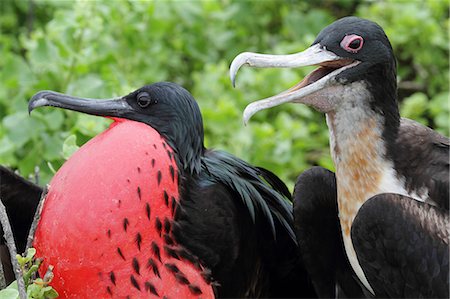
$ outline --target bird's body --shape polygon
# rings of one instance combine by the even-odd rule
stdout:
[[[78,298],[89,296],[94,298],[123,297],[161,296],[187,298],[200,295],[209,298],[213,297],[212,287],[202,276],[204,269],[198,264],[175,258],[174,254],[186,249],[175,242],[172,233],[174,214],[179,201],[178,178],[178,169],[173,156],[173,151],[156,131],[143,123],[126,120],[116,122],[106,131],[89,141],[66,162],[52,179],[34,241],[38,257],[44,258],[44,272],[48,265],[53,265],[55,277],[51,284],[63,297]],[[161,280],[174,288],[159,289]]]
[[[399,125],[403,134],[402,138],[396,139],[395,152],[388,153],[385,142],[382,137],[382,127],[379,121],[363,118],[360,123],[350,116],[358,113],[352,109],[346,109],[347,117],[342,118],[353,122],[353,128],[349,136],[345,136],[345,130],[340,130],[339,126],[351,125],[340,120],[336,126],[336,119],[328,114],[327,119],[330,130],[331,140],[330,146],[336,169],[337,199],[339,210],[339,218],[345,249],[351,265],[359,278],[369,290],[373,290],[359,261],[353,245],[355,241],[352,237],[354,220],[360,212],[361,207],[370,199],[376,195],[383,194],[398,194],[411,199],[433,205],[444,204],[440,206],[444,211],[446,201],[448,210],[448,202],[444,194],[437,192],[435,185],[440,186],[446,184],[445,171],[446,167],[448,175],[448,162],[445,157],[448,153],[448,139],[446,149],[443,142],[439,148],[439,143],[444,138],[436,133],[433,137],[438,137],[431,142],[418,138],[427,129],[422,126],[409,120],[405,120]],[[449,247],[445,243],[450,237],[450,227],[441,226],[444,233],[431,244],[430,247]],[[398,228],[390,228],[401,236],[401,232],[406,228],[398,224]],[[399,168],[395,161],[402,163],[409,163],[406,168]],[[422,182],[416,183],[425,172],[429,173]],[[447,263],[442,255],[440,266],[445,267]],[[404,208],[401,206],[394,206],[391,211]],[[421,159],[417,159],[414,155],[427,155]],[[394,201],[387,201],[386,205],[394,205]],[[428,148],[431,151],[423,151],[421,147]],[[414,147],[420,147],[419,151],[413,151]],[[430,175],[430,167],[436,169]],[[432,222],[436,220],[430,217],[429,221]],[[391,159],[386,159],[386,155],[390,155]],[[362,235],[368,233],[360,231]],[[398,242],[407,242],[399,239]],[[435,155],[439,158],[434,160]],[[441,284],[446,282],[442,279]],[[415,184],[410,183],[415,180]],[[446,254],[443,250],[441,254]],[[396,294],[401,296],[401,292]]]
[[[384,123],[382,118],[375,113],[368,115],[369,107],[363,107],[366,102],[363,97],[369,95],[361,92],[361,95],[337,111],[327,114],[327,122],[330,133],[330,148],[336,170],[337,196],[339,211],[339,219],[342,230],[344,244],[348,258],[359,279],[371,290],[370,284],[367,280],[359,262],[353,244],[351,233],[353,222],[363,204],[369,199],[376,195],[386,193],[400,194],[415,200],[435,205],[447,203],[448,210],[448,201],[444,194],[437,193],[435,189],[435,183],[439,185],[448,184],[448,139],[446,147],[444,137],[410,120],[400,121],[398,137],[389,148],[386,141],[383,137]],[[428,131],[426,140],[419,137]],[[419,159],[413,155],[423,155]],[[397,165],[404,164],[404,168]]]
[[[258,67],[291,67],[313,65],[320,66],[293,88],[276,96],[250,104],[243,113],[246,120],[258,111],[288,102],[296,102],[309,105],[326,114],[330,137],[330,148],[336,171],[335,175],[320,168],[314,169],[299,177],[294,194],[294,207],[297,226],[297,237],[303,256],[310,259],[320,259],[318,246],[332,246],[338,250],[344,249],[347,260],[338,263],[328,262],[328,266],[337,265],[330,273],[325,273],[327,265],[317,265],[305,260],[316,286],[325,285],[326,291],[320,296],[334,296],[333,284],[337,281],[347,294],[386,297],[448,297],[449,276],[448,263],[450,228],[448,216],[449,174],[449,139],[410,120],[401,120],[397,106],[396,63],[390,43],[381,27],[372,22],[354,17],[347,17],[335,22],[321,31],[311,47],[300,53],[289,55],[267,55],[244,52],[233,61],[230,72],[233,80],[238,68],[245,64]],[[325,241],[320,245],[314,238],[314,232],[327,231],[330,235],[339,230],[343,238]],[[341,270],[357,277],[356,282],[364,287],[358,289],[351,278],[347,291],[342,278],[337,276]],[[324,222],[325,227],[319,227],[311,212],[319,218],[322,213],[331,214],[337,210],[339,216]],[[323,182],[327,194],[310,189],[318,181]],[[324,213],[319,207],[329,209]],[[417,283],[423,277],[421,286]]]
[[[448,214],[448,161],[449,148],[448,139],[417,123],[407,119],[401,119],[398,135],[387,160],[386,146],[379,129],[373,127],[370,121],[364,118],[364,123],[353,122],[352,135],[344,139],[333,124],[335,119],[327,115],[327,120],[330,130],[330,146],[337,173],[324,173],[324,169],[312,169],[299,177],[294,194],[294,216],[296,220],[297,230],[299,246],[310,256],[310,252],[318,252],[316,248],[328,243],[316,244],[315,236],[309,236],[319,231],[318,226],[307,215],[318,215],[324,213],[317,204],[324,201],[329,213],[338,212],[338,216],[319,228],[328,232],[341,233],[343,237],[328,245],[340,251],[345,250],[351,269],[339,253],[333,253],[341,257],[332,278],[327,279],[329,288],[336,282],[343,286],[344,292],[359,296],[371,296],[373,291],[377,297],[446,297],[448,292],[448,242],[450,238],[450,228]],[[321,188],[329,191],[320,197],[306,188],[313,186],[307,182],[323,180]],[[354,286],[355,282],[350,278],[343,277],[342,272],[354,274],[369,292]],[[322,282],[325,277],[316,274],[317,280]],[[330,290],[324,297],[333,295],[335,290]],[[309,268],[315,272],[317,265],[313,264]],[[350,109],[349,114],[357,114]]]
[[[292,228],[292,216],[286,186],[270,172],[255,167],[227,153],[205,149],[203,145],[203,126],[199,109],[191,95],[180,86],[170,83],[157,83],[142,88],[124,97],[111,101],[86,100],[52,92],[39,92],[30,102],[30,110],[43,106],[53,106],[110,117],[115,120],[110,129],[90,141],[71,157],[55,176],[51,182],[34,243],[38,253],[49,264],[54,264],[55,288],[66,297],[107,296],[131,297],[154,296],[173,298],[203,297],[234,297],[301,296],[310,297],[315,295],[309,286],[299,258]],[[301,281],[299,285],[288,285],[292,281]]]

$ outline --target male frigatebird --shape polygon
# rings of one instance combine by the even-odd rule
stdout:
[[[34,242],[38,256],[43,257],[45,265],[52,264],[54,268],[53,286],[61,295],[96,298],[113,296],[138,298],[152,296],[175,298],[198,297],[209,298],[215,295],[219,297],[311,297],[315,295],[301,263],[293,230],[292,207],[287,200],[290,196],[286,186],[271,172],[251,165],[225,152],[206,149],[203,144],[203,125],[199,107],[189,92],[174,83],[156,83],[141,88],[123,97],[111,100],[84,99],[49,91],[42,91],[33,96],[29,104],[29,112],[41,106],[52,106],[112,118],[114,122],[109,129],[80,148],[60,169],[50,183]]]
[[[245,123],[257,111],[288,102],[304,103],[325,114],[330,134],[330,148],[336,171],[336,175],[322,168],[314,168],[299,176],[294,195],[295,221],[298,227],[297,236],[304,260],[319,293],[324,290],[323,296],[330,296],[335,279],[345,288],[345,282],[326,266],[333,265],[332,258],[335,254],[326,247],[343,248],[338,239],[329,240],[316,233],[337,231],[341,229],[344,248],[352,269],[366,290],[378,297],[449,297],[449,247],[450,225],[448,210],[449,190],[449,139],[411,120],[400,119],[397,101],[396,64],[392,48],[382,28],[373,22],[355,17],[346,17],[333,23],[321,31],[310,48],[300,53],[289,55],[269,55],[250,53],[243,53],[237,56],[231,64],[230,73],[233,83],[237,70],[244,65],[259,67],[296,67],[314,65],[319,67],[294,87],[281,94],[250,104],[244,111]],[[331,218],[337,200],[340,229]],[[324,213],[328,218],[323,221],[319,220]],[[340,269],[346,269],[345,261]]]

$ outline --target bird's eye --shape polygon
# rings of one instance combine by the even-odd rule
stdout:
[[[157,102],[153,100],[152,100],[150,96],[147,92],[142,92],[137,95],[137,101],[138,105],[142,108],[145,108],[149,106],[150,104],[155,103]]]
[[[346,35],[342,40],[340,44],[341,48],[342,48],[348,52],[352,53],[356,53],[362,48],[364,41],[362,37],[354,34],[350,35]]]

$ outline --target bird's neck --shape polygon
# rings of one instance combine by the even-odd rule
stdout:
[[[337,114],[329,114],[326,115],[330,133],[330,144],[332,156],[336,170],[337,189],[338,195],[339,214],[342,227],[344,234],[349,236],[352,222],[357,212],[364,202],[371,197],[381,192],[384,188],[383,186],[386,176],[394,175],[393,171],[393,163],[386,158],[386,145],[382,135],[382,131],[380,120],[375,116],[366,117],[363,119],[354,118],[353,122],[347,123],[342,122],[350,121]]]
[[[174,130],[167,134],[161,134],[164,136],[172,136],[170,137],[165,137],[166,141],[173,149],[176,154],[177,165],[180,170],[183,174],[187,174],[191,175],[200,173],[201,169],[202,158],[205,150],[203,142],[203,130],[199,131],[187,132],[179,132]]]
[[[370,290],[372,290],[359,264],[352,244],[350,235],[352,223],[359,209],[370,197],[383,192],[396,192],[399,186],[393,163],[388,154],[388,143],[385,139],[385,120],[383,116],[372,109],[368,97],[372,95],[368,91],[360,93],[360,96],[342,103],[340,109],[326,115],[330,134],[330,147],[336,170],[339,217],[341,225],[345,249],[350,262],[357,275],[365,286]]]
[[[343,98],[338,109],[326,114],[330,135],[330,144],[332,157],[336,168],[337,189],[340,214],[343,227],[343,232],[349,235],[352,222],[362,204],[372,196],[384,192],[404,192],[398,189],[404,186],[400,181],[394,167],[393,158],[395,150],[395,141],[398,130],[398,108],[391,108],[392,104],[380,105],[383,101],[396,103],[395,99],[377,99],[381,96],[388,97],[396,97],[388,90],[383,95],[373,91],[373,86],[365,82],[354,82],[351,86],[352,93]]]

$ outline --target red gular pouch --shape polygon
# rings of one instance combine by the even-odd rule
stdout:
[[[37,251],[36,257],[44,258],[39,275],[44,275],[48,265],[54,265],[54,277],[50,285],[57,290],[61,298],[150,298],[154,297],[183,298],[214,298],[213,288],[202,277],[203,268],[177,256],[176,253],[181,247],[172,236],[172,228],[175,210],[180,199],[178,169],[173,150],[161,135],[147,124],[113,117],[114,121],[108,129],[85,144],[62,166],[51,181],[33,243]]]

